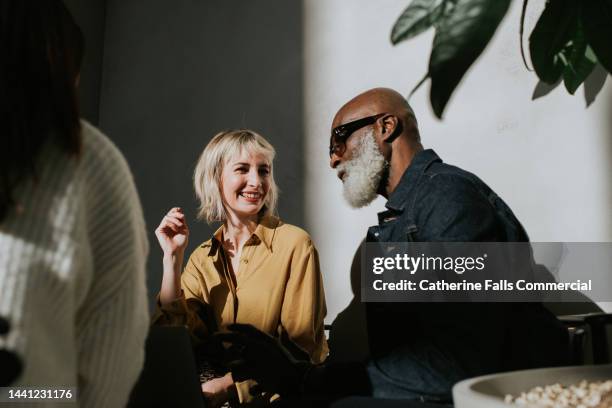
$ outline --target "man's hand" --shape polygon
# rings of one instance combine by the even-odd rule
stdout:
[[[283,396],[299,395],[304,375],[309,368],[313,367],[312,363],[296,361],[282,345],[279,341],[249,325],[235,324],[229,326],[231,333],[220,333],[215,335],[219,340],[232,345],[228,350],[232,360],[229,364],[233,376],[236,381],[252,379],[257,381],[262,390],[277,393]]]

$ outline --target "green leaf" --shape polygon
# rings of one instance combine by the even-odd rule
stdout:
[[[582,20],[586,37],[597,58],[604,68],[610,73],[612,73],[612,0],[585,0],[582,12]]]
[[[416,91],[424,84],[427,79],[429,79],[429,73],[427,73],[412,90],[409,94],[407,98],[409,100]]]
[[[561,57],[560,53],[575,31],[579,13],[579,3],[574,0],[551,0],[546,3],[545,8],[530,36],[530,51],[532,63],[538,77],[544,82],[551,84],[556,83],[560,78],[563,72],[565,66]]]
[[[511,0],[458,0],[452,10],[446,10],[437,25],[429,65],[429,75],[432,81],[430,93],[430,99],[433,110],[437,117],[441,118],[450,97],[468,69],[479,56],[489,42],[508,9]]]
[[[568,92],[573,95],[577,89],[591,73],[597,62],[597,59],[591,48],[587,45],[587,41],[582,28],[582,24],[578,22],[575,33],[573,37],[566,47],[562,50],[563,58],[566,62],[563,73],[564,84]]]
[[[520,51],[523,62],[527,70],[531,71],[533,70],[529,67],[527,62],[526,59],[524,50],[523,41],[524,24],[526,13],[528,2],[528,0],[524,0],[523,3],[521,14],[519,32]]]
[[[411,4],[404,10],[393,26],[391,36],[391,41],[394,45],[400,42],[414,37],[428,29],[438,20],[441,15],[447,0],[413,0]]]

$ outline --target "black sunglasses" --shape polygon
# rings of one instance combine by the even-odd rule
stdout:
[[[333,129],[330,139],[329,156],[331,157],[334,153],[339,157],[343,155],[346,149],[346,140],[356,131],[364,127],[375,123],[378,119],[387,113],[381,113],[379,114],[359,119],[339,126]]]

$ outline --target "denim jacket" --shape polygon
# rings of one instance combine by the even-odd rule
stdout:
[[[499,371],[563,364],[564,360],[563,352],[567,341],[567,332],[552,314],[536,303],[369,303],[366,308],[371,354],[368,370],[375,396],[395,398],[419,398],[425,400],[445,400],[450,398],[452,384],[464,378]],[[387,210],[379,214],[379,225],[368,228],[367,242],[528,242],[527,233],[504,201],[474,174],[444,163],[433,150],[424,150],[415,155],[412,162],[386,203]]]
[[[379,225],[370,228],[368,232],[368,241],[395,242],[431,242],[435,241],[448,242],[495,242],[499,241],[516,242],[528,241],[528,237],[523,227],[503,200],[475,175],[456,167],[444,163],[432,149],[418,152],[386,204],[388,210],[379,214]]]

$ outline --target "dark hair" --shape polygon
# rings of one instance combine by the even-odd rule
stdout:
[[[84,40],[82,32],[61,0],[0,0],[0,218],[0,223],[14,204],[13,193],[18,184],[29,177],[36,179],[35,163],[42,147],[50,138],[69,155],[78,156],[81,148],[80,119],[76,86],[84,51]]]

